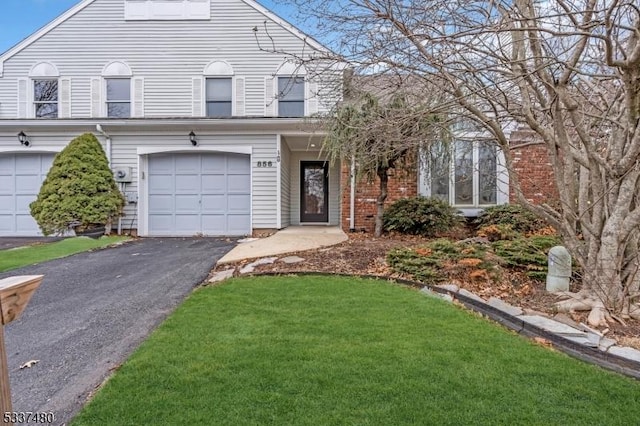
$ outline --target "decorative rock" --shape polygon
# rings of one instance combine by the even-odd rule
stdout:
[[[451,292],[456,293],[459,291],[459,287],[457,285],[453,284],[444,284],[436,286]]]
[[[608,352],[618,356],[638,362],[640,362],[640,351],[629,347],[613,346],[609,348]]]
[[[255,270],[255,266],[252,264],[247,264],[239,270],[239,273],[242,274],[246,274],[251,273]]]
[[[209,283],[213,283],[222,281],[229,278],[233,277],[233,272],[234,274],[235,269],[231,268],[233,269],[228,269],[221,271],[216,272],[213,276],[213,277],[208,280]]]
[[[239,273],[241,274],[245,274],[250,273],[254,271],[256,266],[270,264],[274,263],[277,259],[277,257],[268,257],[264,258],[258,259],[253,262],[246,265],[242,268],[240,269]]]
[[[566,248],[562,246],[554,246],[549,250],[548,259],[548,272],[546,282],[546,290],[553,293],[556,292],[569,291],[569,280],[572,271],[571,264],[572,266],[571,256]]]
[[[604,337],[600,340],[599,345],[599,349],[603,351],[606,351],[617,343],[614,339]]]
[[[514,316],[518,316],[523,314],[523,310],[521,308],[513,306],[505,302],[500,299],[492,297],[487,301],[487,304],[501,311]]]
[[[458,293],[461,295],[465,296],[474,300],[485,303],[485,300],[473,293],[465,289],[461,288]]]
[[[270,264],[272,264],[279,258],[275,257],[264,257],[266,258],[261,258],[251,263],[251,265],[256,266]]]
[[[279,260],[282,262],[288,264],[292,264],[299,263],[305,260],[305,259],[302,258],[297,256],[288,256],[281,259]]]
[[[585,332],[581,331],[562,323],[555,321],[551,319],[539,316],[524,315],[519,317],[519,318],[528,323],[564,337],[581,337],[586,338],[587,336]]]

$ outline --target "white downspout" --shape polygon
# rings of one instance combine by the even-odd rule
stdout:
[[[111,136],[105,132],[100,124],[96,124],[96,131],[101,134],[105,138],[106,142],[106,152],[110,168],[112,168],[112,145]],[[118,221],[117,234],[120,235],[122,234],[122,216],[118,216]],[[119,190],[124,194],[124,184],[120,183],[119,186]]]
[[[355,200],[356,170],[355,158],[353,156],[351,163],[351,171],[350,176],[351,180],[350,185],[350,231],[353,232],[356,230],[355,223]]]
[[[107,156],[109,163],[109,164],[111,168],[112,158],[111,137],[105,132],[100,124],[96,124],[96,131],[102,135],[106,140],[106,146]]]

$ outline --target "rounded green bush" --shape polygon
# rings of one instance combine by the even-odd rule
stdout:
[[[385,210],[383,218],[383,226],[386,231],[396,231],[401,233],[428,236],[433,236],[439,233],[448,231],[460,224],[461,222],[456,210],[447,203],[438,199],[418,196],[414,197],[401,199],[392,204]]]
[[[124,205],[124,199],[115,182],[105,154],[97,138],[92,133],[85,133],[71,141],[64,150],[57,154],[37,197],[30,205],[31,213],[45,235],[60,234],[68,230],[70,224],[75,223],[79,230],[107,224],[111,218],[119,216]]]
[[[512,230],[521,233],[527,233],[536,231],[549,226],[545,221],[518,204],[506,204],[486,208],[473,223],[477,228],[481,228],[493,225],[506,225],[510,226]]]

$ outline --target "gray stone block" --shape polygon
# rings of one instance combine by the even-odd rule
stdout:
[[[298,256],[288,256],[281,259],[279,260],[282,262],[288,264],[293,264],[303,262],[305,259]]]
[[[444,289],[448,291],[456,293],[459,291],[459,287],[457,285],[453,284],[444,284],[436,286],[443,289]]]
[[[231,268],[233,269],[228,269],[221,271],[216,272],[209,280],[208,282],[213,283],[222,281],[232,277],[235,270],[235,269]]]
[[[463,288],[461,288],[458,293],[465,296],[477,301],[485,303],[485,300],[483,299],[479,296]]]
[[[564,337],[580,337],[587,338],[586,333],[562,323],[553,320],[545,317],[537,316],[526,315],[518,317],[524,321],[528,323],[539,327],[546,330],[560,335]]]
[[[593,347],[594,348],[598,347],[598,343],[593,341],[587,337],[570,336],[566,335],[561,335],[565,338],[576,343],[589,347]]]
[[[513,306],[505,302],[498,298],[492,297],[486,303],[501,311],[514,316],[518,316],[523,314],[523,310],[521,308]]]
[[[609,348],[608,352],[618,356],[638,362],[640,362],[640,351],[629,347],[613,346]]]
[[[607,351],[608,350],[617,343],[614,339],[603,337],[600,341],[599,345],[599,349],[603,351]]]

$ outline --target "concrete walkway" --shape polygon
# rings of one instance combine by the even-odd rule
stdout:
[[[292,226],[277,232],[273,235],[268,237],[239,244],[218,261],[218,265],[236,262],[241,260],[296,252],[330,246],[338,244],[348,239],[347,235],[338,227],[318,226]]]

